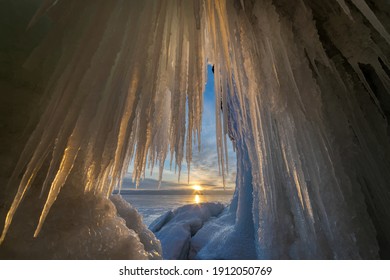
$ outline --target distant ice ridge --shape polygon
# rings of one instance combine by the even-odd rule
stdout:
[[[51,228],[49,211],[57,204],[80,197],[109,197],[114,187],[119,187],[130,161],[134,160],[133,176],[137,182],[143,176],[147,165],[157,165],[161,172],[169,154],[179,173],[184,159],[190,167],[194,142],[200,144],[203,92],[206,79],[206,64],[214,64],[216,101],[216,135],[221,175],[227,174],[226,140],[232,138],[237,154],[237,186],[230,219],[219,218],[209,225],[213,232],[198,254],[206,256],[226,256],[222,245],[246,232],[253,243],[256,257],[268,259],[372,259],[390,256],[390,143],[389,139],[390,97],[389,4],[387,0],[368,1],[360,0],[276,0],[236,1],[232,0],[84,1],[45,0],[32,23],[43,15],[49,17],[53,26],[25,64],[26,70],[39,72],[54,64],[45,75],[46,95],[51,97],[49,104],[22,152],[9,182],[15,193],[6,218],[0,242],[7,243],[6,234],[10,228],[36,227],[32,235],[39,237],[45,227]],[[31,214],[31,220],[17,214],[17,210]],[[9,247],[18,242],[9,238]],[[227,238],[223,238],[225,229],[229,229]]]

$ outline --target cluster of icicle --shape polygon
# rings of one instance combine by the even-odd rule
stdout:
[[[51,101],[20,157],[10,184],[17,185],[19,172],[25,168],[16,196],[8,214],[1,240],[3,240],[16,210],[44,163],[50,162],[41,188],[49,190],[35,235],[39,233],[51,207],[62,189],[71,180],[76,181],[82,192],[109,195],[120,183],[130,161],[134,160],[133,176],[137,181],[142,177],[147,164],[158,164],[161,173],[168,153],[179,169],[184,158],[190,167],[193,140],[200,142],[203,91],[206,80],[206,63],[214,64],[216,101],[216,133],[221,173],[226,174],[226,134],[234,139],[239,160],[239,170],[237,182],[237,217],[248,220],[254,231],[253,240],[258,258],[376,258],[378,251],[372,219],[367,213],[364,196],[367,191],[379,209],[375,214],[378,219],[390,218],[385,206],[389,200],[387,172],[389,168],[388,145],[382,137],[385,126],[381,118],[367,119],[363,110],[371,110],[371,98],[374,114],[383,115],[380,102],[358,65],[370,64],[388,92],[390,81],[383,67],[388,67],[390,36],[381,20],[388,20],[382,15],[376,16],[365,1],[269,0],[237,0],[83,1],[45,0],[33,21],[45,14],[52,18],[53,28],[26,64],[35,64],[56,49],[60,53],[57,65],[47,86]],[[377,1],[377,11],[389,9],[387,1]],[[237,223],[237,227],[248,226],[248,222]],[[360,80],[361,85],[354,80],[354,72]],[[333,56],[324,49],[335,49]],[[345,58],[350,66],[338,62]],[[205,256],[220,257],[217,252]],[[362,108],[365,99],[369,104]],[[384,147],[382,154],[377,147]],[[368,93],[367,98],[358,95]]]
[[[138,181],[143,174],[147,161],[153,165],[158,161],[161,172],[168,153],[175,159],[179,169],[186,148],[187,162],[191,161],[192,138],[196,137],[200,142],[200,130],[206,62],[205,47],[205,34],[200,31],[200,1],[44,1],[31,24],[47,13],[53,20],[52,30],[31,56],[27,65],[43,60],[56,49],[61,52],[56,68],[50,79],[47,87],[51,100],[45,112],[23,151],[10,184],[15,185],[20,170],[26,168],[17,193],[7,217],[2,240],[20,203],[32,184],[35,177],[45,162],[51,162],[42,186],[42,193],[49,188],[46,202],[35,235],[39,232],[50,209],[64,185],[76,172],[82,174],[75,180],[83,191],[108,196],[120,185],[122,176],[127,173],[129,161],[134,158],[133,178]]]

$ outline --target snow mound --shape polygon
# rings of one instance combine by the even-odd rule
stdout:
[[[110,198],[117,210],[117,215],[125,220],[127,227],[132,230],[138,235],[140,242],[144,245],[144,249],[147,253],[148,259],[161,259],[161,247],[160,242],[154,235],[146,226],[143,222],[142,217],[135,208],[134,208],[126,201],[119,195],[112,195]]]
[[[32,200],[27,200],[22,209],[29,209],[21,220],[11,228],[12,235],[0,246],[0,259],[89,259],[132,259],[136,260],[161,259],[161,245],[154,235],[142,223],[142,217],[134,208],[119,196],[112,196],[111,199],[90,194],[69,197],[66,191],[57,201],[42,230],[40,235],[35,238],[31,235],[36,224],[27,221],[35,220],[37,212],[34,207],[39,209],[41,205],[32,205]]]
[[[191,247],[192,237],[202,228],[204,224],[221,214],[225,207],[222,203],[208,202],[210,203],[206,203],[186,205],[173,210],[166,213],[154,221],[149,227],[150,230],[154,232],[156,236],[161,242],[163,253],[163,259],[188,259]]]

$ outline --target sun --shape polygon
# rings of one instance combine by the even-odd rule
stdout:
[[[203,188],[199,185],[195,185],[191,188],[193,188],[193,190],[197,191],[201,191],[202,189]]]

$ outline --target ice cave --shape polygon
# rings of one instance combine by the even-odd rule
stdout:
[[[200,144],[203,97],[208,65],[214,65],[216,103],[218,107],[215,116],[219,163],[222,176],[226,173],[226,142],[232,139],[237,155],[237,175],[235,192],[229,208],[221,214],[217,205],[211,205],[196,215],[212,218],[194,233],[176,257],[199,259],[390,259],[390,2],[385,0],[191,0],[2,0],[0,4],[0,243],[0,259],[162,259],[161,240],[169,239],[172,228],[167,228],[159,238],[145,226],[134,208],[112,192],[119,188],[130,161],[134,162],[133,179],[138,182],[144,175],[146,165],[151,164],[161,171],[165,161],[174,160],[180,173],[182,162],[191,163],[194,143]],[[163,216],[153,227],[158,230],[164,220]]]

